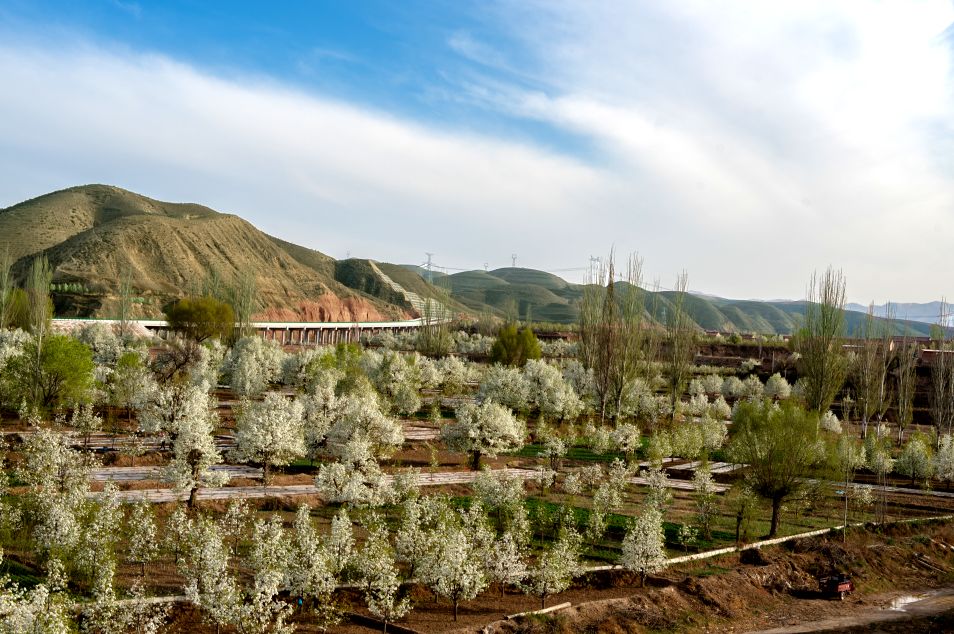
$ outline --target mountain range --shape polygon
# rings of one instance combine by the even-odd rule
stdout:
[[[468,271],[447,275],[408,265],[398,265],[357,258],[337,260],[320,252],[265,234],[243,219],[196,204],[162,202],[110,185],[86,185],[53,192],[0,210],[0,248],[9,250],[15,276],[22,280],[34,258],[45,254],[54,270],[54,302],[58,316],[107,317],[115,315],[121,276],[128,271],[135,291],[138,317],[157,317],[168,303],[214,283],[235,284],[244,276],[254,275],[259,299],[258,319],[322,321],[372,321],[418,317],[428,301],[440,302],[456,315],[483,315],[567,324],[576,322],[585,286],[571,283],[551,273],[525,268]],[[700,329],[787,335],[796,329],[805,311],[805,302],[734,300],[694,294],[686,296],[687,311]],[[930,327],[899,308],[895,314],[912,320],[893,322],[897,333],[928,335]],[[672,291],[646,292],[646,303],[660,315],[672,308]],[[848,332],[855,331],[865,318],[860,312],[846,312]]]

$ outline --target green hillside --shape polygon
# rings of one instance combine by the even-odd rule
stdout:
[[[584,286],[570,283],[548,272],[522,268],[504,268],[491,271],[476,270],[452,274],[441,279],[441,284],[449,286],[453,298],[474,312],[489,312],[503,318],[517,315],[521,319],[571,324],[578,321]],[[685,298],[685,308],[699,329],[729,332],[775,334],[792,334],[804,319],[805,302],[763,302],[748,300],[735,300],[691,294]],[[645,291],[644,300],[647,312],[661,323],[673,309],[674,292],[670,291]],[[929,334],[930,326],[919,322],[895,321],[896,333],[922,336]],[[846,326],[849,333],[855,332],[864,321],[864,314],[846,311]],[[621,290],[625,282],[616,284]]]

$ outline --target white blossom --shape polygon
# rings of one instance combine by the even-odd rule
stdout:
[[[233,346],[223,369],[228,376],[231,387],[239,396],[256,396],[264,392],[269,385],[280,381],[285,354],[277,342],[265,340],[262,336],[253,335],[239,340]]]
[[[669,484],[668,476],[663,469],[656,467],[651,467],[650,469],[641,471],[641,476],[647,480],[647,485],[649,489],[646,496],[646,506],[655,508],[662,514],[667,510],[672,501],[672,493]]]
[[[212,485],[224,485],[228,475],[223,472],[208,472],[210,466],[223,462],[216,447],[213,434],[218,420],[218,416],[214,398],[199,390],[195,390],[187,408],[189,416],[177,416],[173,446],[173,458],[164,470],[164,478],[173,483],[177,489],[190,491],[189,505],[194,506],[197,490],[204,480]]]
[[[718,374],[707,374],[702,379],[704,390],[707,394],[714,395],[721,395],[723,386],[723,380]]]
[[[340,457],[348,443],[356,439],[366,441],[371,448],[371,452],[374,457],[384,457],[404,443],[403,429],[399,422],[387,416],[381,411],[377,397],[372,394],[342,396],[338,401],[335,412],[335,420],[326,433],[328,449],[333,455]]]
[[[184,578],[186,596],[190,602],[201,608],[206,619],[218,626],[228,625],[236,620],[242,603],[241,593],[235,581],[229,572],[229,548],[225,545],[219,525],[207,517],[200,516],[194,520],[189,520],[184,529],[183,554],[178,563],[179,574]]]
[[[337,580],[354,557],[354,541],[352,524],[346,509],[341,509],[332,519],[330,531],[324,540],[323,545],[330,572]]]
[[[520,539],[516,538],[510,532],[506,532],[494,542],[491,548],[486,551],[484,565],[489,581],[498,584],[503,596],[507,584],[519,584],[526,576],[528,572],[528,567],[526,563],[526,554]]]
[[[527,411],[530,401],[530,384],[519,369],[501,365],[494,365],[485,374],[478,388],[478,399],[482,401],[492,401],[516,411]]]
[[[842,432],[842,427],[840,422],[835,414],[829,410],[825,412],[825,413],[821,418],[820,424],[821,428],[832,433],[839,434]]]
[[[541,598],[541,608],[545,607],[546,600],[549,596],[562,592],[568,588],[574,579],[580,572],[579,557],[581,541],[580,536],[571,530],[565,530],[558,540],[552,544],[550,548],[540,554],[537,560],[530,569],[524,587],[525,591]]]
[[[484,569],[484,554],[460,525],[445,532],[432,550],[425,556],[421,576],[435,593],[450,600],[454,608],[454,619],[456,622],[459,602],[472,600],[487,587],[488,581]]]
[[[275,393],[268,393],[262,402],[244,402],[236,422],[236,446],[233,454],[239,461],[262,463],[264,470],[264,476],[267,484],[271,466],[281,467],[305,455],[303,408],[300,402]]]
[[[526,434],[526,427],[508,408],[493,401],[489,401],[478,405],[466,403],[456,410],[457,420],[444,426],[441,431],[441,437],[450,449],[471,454],[471,466],[475,469],[479,468],[481,456],[495,457],[500,453],[514,451],[523,445]]]
[[[94,362],[113,366],[124,351],[123,344],[111,325],[93,322],[84,325],[73,334],[74,338],[88,346],[92,352]]]
[[[360,571],[360,577],[366,604],[370,612],[382,619],[386,623],[400,618],[409,612],[411,608],[408,597],[399,597],[400,581],[394,559],[394,554],[387,537],[387,530],[381,526],[372,527],[364,546],[356,556],[356,569]]]
[[[774,373],[766,382],[764,392],[766,397],[778,400],[783,400],[789,398],[792,390],[787,380],[778,373]]]
[[[940,481],[947,483],[948,488],[954,480],[954,440],[950,434],[944,434],[940,440],[940,445],[935,458],[935,469],[937,477]]]
[[[641,514],[633,520],[623,540],[620,564],[628,570],[638,573],[643,584],[647,575],[660,571],[665,567],[666,559],[662,515],[656,507],[648,505]]]
[[[130,561],[139,563],[141,567],[141,575],[144,575],[146,564],[154,560],[158,554],[159,547],[157,535],[155,519],[151,504],[145,500],[140,500],[131,506],[131,510],[127,518],[128,557]]]
[[[732,410],[723,396],[719,395],[710,405],[708,409],[708,414],[717,420],[727,420],[731,418]]]
[[[698,458],[703,448],[704,442],[703,434],[701,425],[691,422],[677,423],[671,430],[671,445],[672,455],[691,460],[694,460]]]
[[[179,427],[194,418],[207,416],[207,411],[214,401],[204,388],[184,381],[173,381],[166,385],[156,385],[150,394],[141,396],[137,405],[137,410],[140,429],[147,433],[165,433],[174,439],[179,432]]]
[[[58,560],[52,560],[47,566],[49,571],[46,582],[37,585],[29,590],[21,588],[6,577],[0,577],[0,631],[12,634],[68,634],[73,631],[71,615],[71,604],[65,592],[66,580],[62,565]],[[2,562],[2,551],[0,551],[0,562]]]
[[[933,475],[934,463],[932,462],[931,451],[925,439],[919,435],[913,435],[906,444],[894,464],[895,471],[899,474],[909,477],[912,482],[919,480],[927,480]]]
[[[763,398],[764,390],[764,386],[757,375],[751,374],[743,382],[743,395],[750,400],[759,400]]]
[[[710,453],[719,449],[725,444],[728,436],[728,427],[722,420],[718,420],[707,416],[702,419],[701,427],[703,447],[706,451]]]
[[[707,412],[709,405],[708,397],[703,391],[690,398],[689,402],[686,406],[686,411],[690,416],[699,417],[703,415]]]
[[[571,386],[565,381],[559,369],[541,360],[528,360],[523,369],[523,375],[529,387],[529,404],[547,418],[564,419],[574,419],[582,412],[583,404]]]
[[[349,504],[355,506],[377,506],[389,502],[393,496],[393,488],[386,479],[377,462],[371,458],[363,462],[344,464],[340,462],[321,464],[315,481],[315,485],[323,499],[328,501]]]
[[[699,467],[695,472],[692,480],[698,520],[705,539],[711,539],[711,528],[712,520],[718,510],[716,494],[716,486],[711,474],[710,467],[706,464]]]
[[[638,426],[631,423],[619,423],[610,435],[612,443],[616,450],[631,458],[641,449],[641,435]]]
[[[733,375],[726,378],[723,383],[721,392],[722,394],[731,398],[738,398],[744,396],[745,392],[745,388],[742,381],[738,377]]]

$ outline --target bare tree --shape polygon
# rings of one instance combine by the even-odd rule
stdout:
[[[588,273],[580,308],[580,357],[584,366],[592,370],[601,419],[605,419],[608,405],[613,399],[615,379],[614,374],[615,358],[620,352],[618,342],[618,329],[614,326],[618,321],[618,308],[615,297],[615,283],[614,256],[611,250],[610,257]]]
[[[677,278],[669,309],[662,320],[665,326],[664,366],[671,407],[671,414],[673,421],[677,413],[677,408],[690,377],[692,364],[695,356],[696,335],[694,323],[688,314],[686,305],[688,278],[686,272],[682,272]]]
[[[606,419],[608,407],[613,406],[619,411],[624,392],[636,377],[645,373],[652,359],[658,338],[655,330],[647,321],[642,284],[642,260],[634,254],[628,258],[625,278],[617,283],[615,269],[615,256],[611,250],[609,257],[589,273],[580,310],[580,340],[581,360],[586,367],[592,369],[601,418]]]
[[[797,334],[796,341],[797,351],[801,354],[800,369],[804,381],[806,405],[819,416],[828,410],[842,386],[847,375],[847,363],[841,347],[845,325],[844,307],[845,301],[845,279],[841,271],[830,267],[820,276],[813,274],[808,289],[804,324]]]
[[[448,308],[449,294],[446,289],[434,285],[433,290],[437,298],[427,297],[419,311],[421,316],[422,326],[419,331],[417,347],[421,353],[436,357],[445,356],[450,350],[452,343],[450,331],[451,313]]]
[[[936,436],[939,449],[940,440],[943,430],[950,434],[954,415],[954,351],[948,347],[947,328],[950,318],[950,306],[942,297],[937,328],[932,329],[934,336],[932,344],[936,351],[932,358],[931,369],[931,382],[930,403],[932,418],[937,432]]]

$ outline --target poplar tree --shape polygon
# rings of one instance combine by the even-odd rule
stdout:
[[[844,383],[848,367],[842,348],[845,325],[844,307],[845,301],[845,279],[841,271],[829,267],[822,275],[813,274],[809,284],[803,325],[796,334],[796,348],[800,355],[800,373],[804,382],[804,398],[808,409],[820,416],[828,410]]]

